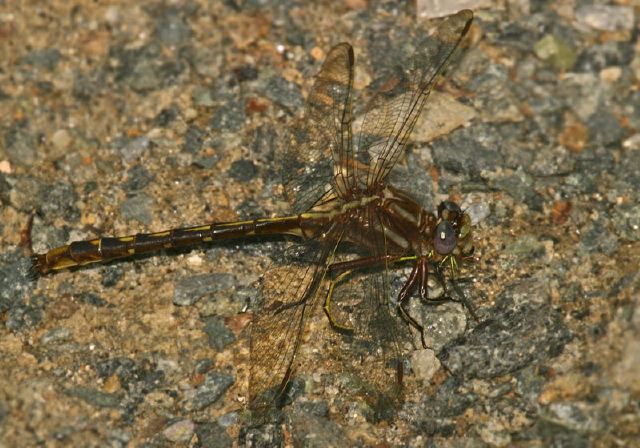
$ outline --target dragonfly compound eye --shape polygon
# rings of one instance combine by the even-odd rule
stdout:
[[[448,255],[455,249],[457,242],[457,236],[455,230],[451,224],[447,220],[440,222],[436,228],[434,240],[434,249],[441,255]]]

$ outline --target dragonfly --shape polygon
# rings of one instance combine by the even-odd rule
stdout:
[[[409,299],[416,296],[426,304],[437,304],[452,297],[429,297],[429,281],[433,276],[446,286],[446,275],[453,285],[461,263],[473,255],[472,226],[470,216],[451,200],[440,203],[436,212],[427,211],[408,193],[389,184],[389,176],[408,141],[429,94],[470,27],[474,14],[466,9],[444,19],[434,33],[419,40],[410,63],[373,93],[364,110],[358,133],[354,133],[352,106],[355,55],[350,43],[338,43],[328,53],[308,95],[303,116],[289,129],[280,160],[285,195],[293,210],[290,215],[232,222],[219,222],[155,232],[77,241],[33,256],[33,270],[40,275],[75,267],[174,248],[231,239],[270,235],[292,235],[297,242],[284,249],[266,274],[254,308],[250,330],[249,407],[253,409],[267,408],[282,399],[296,371],[312,319],[322,309],[329,323],[327,333],[338,335],[329,346],[338,364],[367,378],[373,386],[362,394],[369,397],[390,396],[392,402],[402,395],[403,365],[401,358],[410,331],[418,331],[425,348],[424,329],[408,310]],[[400,265],[412,269],[398,293],[391,298],[391,270]],[[342,348],[346,340],[357,355]],[[476,317],[465,298],[459,300]]]

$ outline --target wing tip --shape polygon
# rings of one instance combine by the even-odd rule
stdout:
[[[462,36],[466,35],[470,27],[474,17],[474,14],[472,10],[468,9],[464,9],[460,11],[455,15],[465,22],[462,32],[461,31]]]

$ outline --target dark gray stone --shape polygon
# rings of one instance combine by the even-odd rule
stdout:
[[[471,127],[456,130],[447,136],[439,139],[432,144],[434,163],[438,166],[455,173],[463,173],[472,178],[479,178],[482,170],[494,171],[496,167],[501,165],[502,158],[491,141],[487,139],[487,134],[482,127],[471,126]],[[499,139],[499,135],[492,132],[494,139]],[[484,135],[482,139],[478,138],[478,134]]]
[[[587,434],[566,428],[553,422],[543,420],[539,420],[535,426],[531,431],[533,436],[537,439],[541,438],[544,442],[545,446],[549,446],[555,448],[588,448],[592,446],[590,442]],[[528,438],[526,433],[520,437]]]
[[[614,145],[618,145],[625,135],[625,131],[622,127],[619,118],[613,114],[610,107],[603,105],[591,116],[587,123],[589,130],[590,144],[595,145],[609,146]]]
[[[33,288],[32,278],[30,278],[31,260],[23,255],[19,249],[0,253],[0,314],[15,306],[22,305],[24,296]],[[39,302],[39,299],[34,302]]]
[[[298,111],[303,106],[304,102],[299,86],[286,80],[279,76],[272,76],[266,83],[263,94],[272,101],[277,104],[292,112]]]
[[[618,239],[615,234],[611,232],[605,222],[599,220],[588,225],[586,229],[582,232],[582,236],[580,242],[580,247],[584,252],[591,253],[596,253],[613,254],[619,247]]]
[[[161,386],[164,380],[164,371],[158,370],[155,364],[145,359],[135,360],[123,357],[100,359],[94,362],[94,367],[99,377],[104,379],[116,374],[124,390],[131,394],[131,400],[143,396]]]
[[[440,418],[454,417],[460,415],[473,404],[477,400],[477,396],[466,388],[457,378],[450,377],[439,387],[434,397],[425,397],[421,404],[423,407],[421,412],[423,417]]]
[[[96,307],[103,307],[109,304],[95,293],[89,292],[81,292],[83,293],[77,294],[77,298],[79,302],[87,304]]]
[[[0,312],[8,311],[5,323],[8,330],[17,331],[35,327],[41,322],[44,316],[44,308],[47,301],[46,297],[38,295],[26,299],[26,293],[32,286],[32,275],[29,258],[21,257],[18,251],[2,255],[0,262]],[[1,263],[2,259],[10,261],[14,258],[15,264]]]
[[[510,176],[497,179],[490,182],[489,185],[502,191],[504,191],[511,196],[517,201],[526,204],[531,211],[541,212],[543,208],[544,199],[537,191],[532,188],[534,182],[532,177],[519,169],[517,172]]]
[[[222,427],[216,423],[208,422],[196,424],[195,432],[198,438],[197,446],[207,448],[225,448],[233,446],[231,439]]]
[[[216,155],[211,155],[213,156],[198,157],[194,157],[193,162],[193,164],[204,169],[210,169],[214,167],[218,162],[220,158],[220,157]]]
[[[101,281],[102,286],[108,288],[114,286],[122,279],[124,275],[124,271],[122,265],[109,265],[102,268],[100,272],[102,276]]]
[[[259,74],[258,69],[254,66],[249,64],[245,64],[244,66],[238,67],[233,70],[234,75],[238,82],[243,82],[256,80]]]
[[[241,182],[247,182],[251,180],[256,176],[257,172],[256,167],[252,161],[244,159],[242,160],[238,160],[233,162],[228,172],[230,177]]]
[[[627,190],[626,191],[637,197],[638,191],[638,185],[640,185],[640,169],[637,168],[640,166],[640,150],[627,152],[627,153],[620,165],[616,167],[617,173],[619,173],[617,177],[621,183],[620,187],[621,191]]]
[[[496,299],[496,307],[488,313],[491,317],[474,328],[471,333],[447,345],[437,356],[445,367],[455,375],[459,375],[465,378],[490,378],[515,372],[522,368],[558,355],[571,338],[571,333],[562,320],[562,315],[549,306],[548,288],[541,280],[529,279],[508,286]]]
[[[43,215],[50,219],[57,217],[61,217],[68,221],[74,222],[80,218],[80,213],[75,204],[78,199],[78,195],[72,185],[61,182],[55,182],[42,190],[41,195],[41,203],[40,208]]]
[[[586,46],[581,52],[573,69],[578,72],[586,72],[597,73],[608,67],[617,66],[624,67],[630,64],[634,54],[633,46],[628,42],[622,42],[608,41],[608,42]]]
[[[136,50],[126,50],[120,54],[120,59],[121,63],[118,77],[124,80],[127,80],[132,89],[142,93],[143,92],[160,88],[163,83],[155,60],[159,55],[159,48],[155,45]]]
[[[253,219],[262,218],[265,216],[265,210],[261,207],[259,203],[253,200],[243,201],[236,209],[236,212],[240,220],[249,220]]]
[[[221,291],[227,290],[233,286],[234,282],[234,278],[232,274],[224,273],[216,273],[214,274],[204,274],[187,277],[181,279],[176,286],[174,293],[173,303],[177,306],[191,306],[204,297],[212,296]]]
[[[83,102],[87,102],[98,93],[100,92],[102,83],[97,82],[98,80],[93,79],[90,75],[77,71],[74,75],[74,83],[72,89],[72,93],[75,99]]]
[[[526,400],[533,405],[537,405],[539,396],[545,386],[547,380],[541,372],[542,369],[535,366],[528,366],[517,372],[516,377],[517,381],[515,391]]]
[[[194,369],[195,373],[203,374],[209,371],[213,366],[214,365],[212,360],[208,358],[204,358],[206,359],[202,359],[198,360]]]
[[[119,408],[121,399],[116,395],[107,393],[91,388],[78,386],[66,390],[67,395],[81,399],[91,405],[100,408]]]
[[[183,151],[194,154],[198,153],[201,150],[207,134],[205,131],[196,126],[192,125],[188,128],[184,138],[184,142],[182,148]]]
[[[203,331],[207,334],[209,346],[219,352],[221,351],[230,344],[236,340],[235,336],[231,330],[225,325],[224,321],[221,317],[215,316],[207,319]]]
[[[397,166],[390,174],[390,183],[395,186],[405,191],[410,192],[413,197],[427,210],[435,210],[437,206],[434,202],[433,182],[427,170],[417,162],[416,158],[412,153],[408,153],[407,158],[406,165]]]
[[[13,163],[24,166],[30,166],[36,162],[38,156],[37,151],[38,147],[37,143],[37,139],[26,122],[20,122],[7,130],[4,134],[4,148],[8,156]]]
[[[151,210],[155,204],[155,199],[148,195],[143,193],[139,193],[134,196],[127,198],[120,206],[120,211],[123,218],[129,220],[136,220],[141,223],[147,225],[151,223],[152,219],[152,215]]]
[[[563,147],[558,144],[553,146],[546,146],[537,150],[531,165],[526,167],[527,172],[535,176],[541,177],[560,176],[565,175],[573,171],[575,167],[573,155]]]
[[[327,402],[323,400],[315,400],[313,401],[299,401],[294,403],[293,408],[297,413],[302,414],[313,415],[317,417],[325,418],[329,416],[329,406]]]
[[[167,126],[172,123],[178,118],[180,114],[179,109],[174,104],[169,107],[161,110],[158,114],[153,121],[153,126],[163,128],[169,127]]]
[[[127,179],[123,185],[124,190],[128,192],[133,192],[138,191],[143,189],[150,183],[155,179],[155,176],[149,172],[147,168],[141,165],[136,165],[127,171]]]
[[[226,100],[216,109],[209,123],[211,130],[215,132],[233,132],[238,130],[245,124],[246,116],[243,102],[241,99],[233,97]]]
[[[268,123],[259,127],[254,131],[248,144],[252,153],[262,160],[267,162],[269,170],[274,171],[267,174],[271,177],[281,173],[274,173],[279,167],[272,167],[272,162],[277,150],[279,149],[279,134],[273,124]]]
[[[217,401],[235,381],[234,377],[228,374],[217,372],[209,372],[206,376],[204,381],[193,393],[190,397],[188,397],[185,405],[188,411],[199,411],[204,409]]]
[[[24,330],[24,328],[35,327],[41,322],[44,315],[42,307],[23,303],[21,303],[10,308],[8,314],[5,324],[8,329],[14,331]]]
[[[117,61],[116,78],[117,82],[125,82],[135,91],[142,93],[172,85],[185,68],[185,64],[180,59],[166,59],[162,52],[161,46],[158,41],[153,41],[144,47],[132,49],[124,47],[115,47],[110,49],[110,57]]]

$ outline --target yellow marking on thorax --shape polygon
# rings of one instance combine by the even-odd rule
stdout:
[[[324,218],[332,219],[336,216],[346,213],[354,209],[360,208],[365,206],[380,199],[376,196],[369,196],[367,197],[363,197],[358,200],[352,201],[341,204],[333,209],[326,211],[317,212],[312,211],[304,213],[300,215],[303,219]]]

